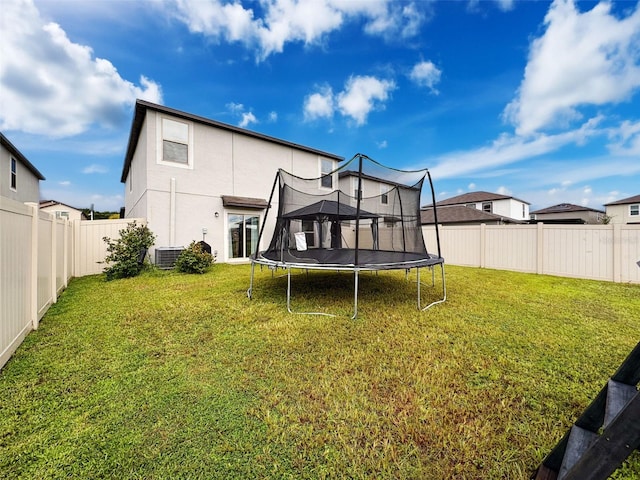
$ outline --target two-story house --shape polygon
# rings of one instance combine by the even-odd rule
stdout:
[[[38,203],[40,194],[39,187],[39,181],[46,179],[29,161],[7,138],[1,131],[0,134],[0,195],[7,198],[21,202],[31,202]]]
[[[530,203],[511,196],[482,191],[467,193],[436,202],[438,219],[438,223],[455,225],[474,224],[490,224],[523,223],[529,219],[529,209]],[[432,205],[428,205],[422,208],[422,224],[430,224],[434,222]]]
[[[603,224],[605,217],[604,211],[584,206],[567,203],[560,204],[551,206],[531,212],[531,221],[535,223],[539,222],[551,224]]]
[[[158,259],[162,252],[186,246],[193,240],[203,240],[210,245],[218,260],[224,262],[245,261],[254,252],[277,170],[281,168],[298,176],[308,178],[324,176],[318,186],[319,191],[330,191],[336,188],[337,174],[328,175],[343,158],[336,155],[149,102],[137,100],[121,180],[125,185],[125,218],[145,218],[150,229],[157,237],[152,258]],[[278,196],[276,191],[259,248],[264,249],[271,238],[277,215]]]
[[[640,224],[640,194],[605,204],[606,214],[612,224],[618,223],[621,224]]]

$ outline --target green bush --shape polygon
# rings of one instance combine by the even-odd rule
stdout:
[[[107,242],[107,250],[108,254],[104,261],[109,264],[104,270],[107,280],[137,276],[145,266],[146,253],[150,247],[154,244],[155,236],[146,225],[138,225],[134,221],[128,224],[126,228],[119,231],[120,238],[114,241],[108,237],[103,237],[103,241]]]
[[[175,263],[175,267],[179,272],[188,273],[195,273],[202,274],[213,264],[214,260],[213,256],[210,253],[203,251],[201,245],[194,241],[180,253]]]

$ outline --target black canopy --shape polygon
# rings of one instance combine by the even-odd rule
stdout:
[[[302,220],[315,220],[319,218],[326,217],[342,220],[355,220],[357,217],[357,209],[347,204],[341,203],[331,200],[322,200],[282,215],[282,218]],[[360,209],[359,216],[360,219],[373,219],[378,218],[378,215]]]

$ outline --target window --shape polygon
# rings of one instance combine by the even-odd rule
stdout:
[[[69,220],[69,212],[65,211],[56,211],[55,214],[57,219],[61,219],[61,218]]]
[[[331,189],[333,188],[333,178],[331,174],[334,166],[332,161],[325,159],[321,159],[320,165],[321,171],[321,187]]]
[[[380,186],[381,196],[381,204],[388,204],[388,198],[389,186],[384,184]]]
[[[364,198],[362,196],[363,192],[358,189],[359,184],[358,180],[360,180],[356,177],[357,178],[353,178],[353,194],[354,198],[358,198],[360,199]]]
[[[522,217],[523,219],[526,218],[525,206],[526,205],[522,204]]]
[[[307,247],[315,247],[315,237],[314,220],[302,220],[302,230],[305,234],[306,239]]]
[[[629,212],[630,216],[639,216],[640,214],[640,204],[631,204],[629,208]]]
[[[189,127],[187,124],[164,118],[162,120],[162,135],[163,141],[162,152],[162,161],[188,165],[189,161]]]
[[[465,206],[467,207],[476,209],[477,207],[478,206],[474,203],[467,203]]]
[[[17,162],[15,158],[11,158],[10,161],[10,187],[13,191],[17,189]]]
[[[492,202],[483,202],[482,205],[482,209],[483,211],[488,213],[492,213]]]
[[[228,255],[230,259],[239,258],[247,258],[256,251],[259,232],[259,216],[254,215],[232,214],[228,214]]]

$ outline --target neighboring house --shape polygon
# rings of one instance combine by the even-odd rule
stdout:
[[[603,224],[605,217],[605,211],[568,203],[563,203],[531,212],[531,221],[535,223],[539,222],[553,224]]]
[[[40,210],[55,214],[56,218],[63,218],[71,221],[74,220],[89,220],[85,213],[81,210],[53,200],[40,201]]]
[[[436,214],[439,225],[473,225],[482,224],[491,225],[514,224],[519,224],[525,222],[483,211],[476,208],[462,205],[449,205],[447,206],[438,206]],[[435,224],[434,212],[433,207],[424,207],[421,211],[421,223],[425,225]]]
[[[125,218],[146,218],[148,227],[157,236],[152,257],[160,262],[165,252],[173,252],[195,240],[208,242],[220,262],[244,261],[254,252],[277,170],[281,168],[300,177],[311,178],[332,172],[343,159],[339,156],[149,102],[137,100],[121,180],[125,185]],[[278,193],[276,189],[266,227],[261,239],[260,249],[265,249],[271,238],[277,215]],[[318,184],[318,192],[327,192],[336,188],[337,174],[325,176]]]
[[[482,212],[494,215],[506,222],[516,221],[525,222],[529,220],[529,207],[530,203],[511,196],[482,191],[477,191],[464,194],[440,201],[435,203],[438,208],[438,220],[441,224],[440,215],[440,207],[461,206],[476,209]],[[461,210],[457,210],[464,217],[469,216],[468,212]],[[473,221],[469,223],[486,223]],[[428,204],[424,209],[430,208]],[[453,211],[450,211],[452,216],[454,215]]]
[[[619,224],[640,224],[640,195],[637,195],[613,202],[604,205],[606,210],[606,214],[612,224],[618,223]]]
[[[0,195],[21,202],[29,202],[38,203],[40,199],[39,184],[40,180],[46,179],[6,137],[1,131],[0,133]]]

